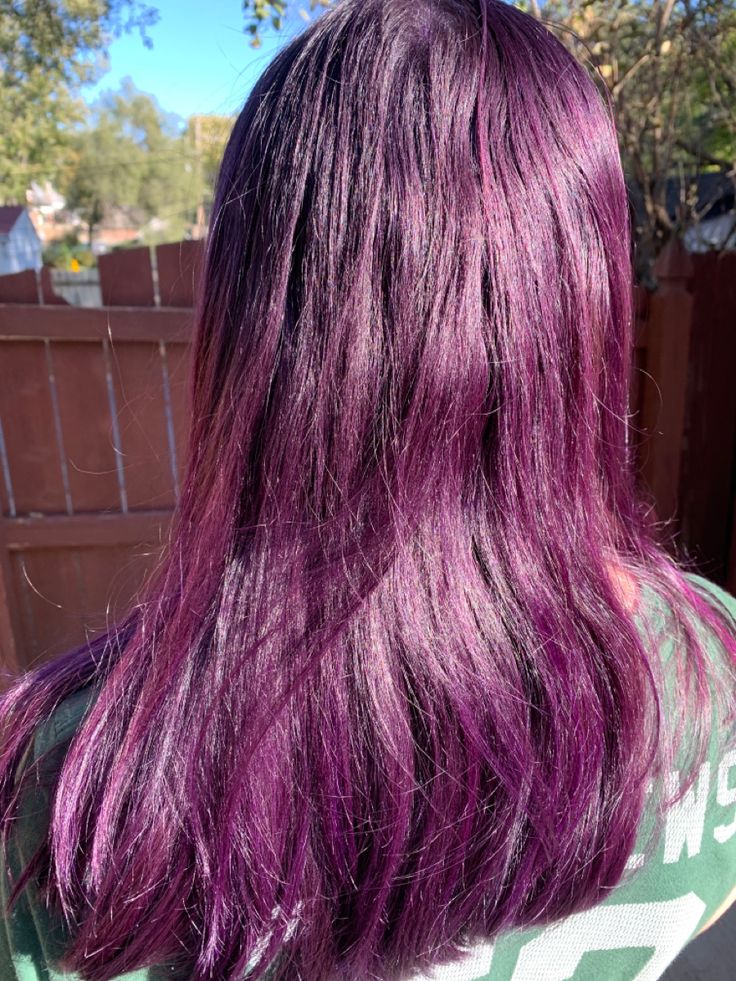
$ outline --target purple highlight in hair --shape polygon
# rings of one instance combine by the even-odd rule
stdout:
[[[621,582],[652,589],[669,604],[681,635],[678,685],[699,758],[708,718],[705,652],[695,622],[704,619],[733,648],[715,612],[652,539],[636,496],[628,443],[632,289],[627,205],[614,128],[607,108],[584,70],[540,23],[499,0],[342,0],[278,55],[260,79],[236,123],[219,175],[198,312],[188,470],[166,557],[139,605],[117,631],[27,675],[4,697],[0,797],[6,838],[19,801],[13,778],[33,732],[63,698],[90,684],[97,697],[68,750],[57,788],[48,843],[31,865],[70,930],[65,965],[91,981],[103,981],[147,963],[182,962],[191,979],[289,978],[400,978],[513,926],[545,922],[593,904],[620,880],[640,823],[646,783],[670,764],[682,731],[663,710],[664,685],[657,653],[638,628]]]

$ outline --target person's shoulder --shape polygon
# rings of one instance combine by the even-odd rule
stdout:
[[[702,576],[689,572],[686,577],[695,588],[697,592],[718,608],[722,612],[726,614],[728,619],[736,631],[736,599],[727,590]]]
[[[710,618],[702,609],[694,611],[696,617],[695,624],[704,646],[708,653],[713,669],[720,668],[728,673],[730,686],[736,682],[736,664],[733,657],[734,648],[736,644],[736,599],[723,587],[700,575],[688,572],[685,577],[697,595],[710,609]],[[713,618],[713,611],[718,615]],[[721,681],[726,682],[725,676]]]
[[[73,737],[80,726],[96,695],[96,688],[92,685],[88,685],[67,696],[56,705],[52,712],[37,728],[34,736],[32,750],[32,758],[35,763],[46,758],[56,750],[67,745]]]
[[[710,639],[717,644],[717,638],[711,636],[713,621],[702,604],[697,608],[692,601],[692,597],[680,596],[676,617],[672,597],[660,591],[656,584],[643,583],[640,589],[635,614],[637,624],[646,631],[648,636],[656,635],[665,640],[673,640],[671,633],[683,616],[697,629],[707,644]],[[728,634],[736,635],[736,599],[723,587],[696,573],[686,572],[684,577],[692,592],[709,607],[720,615],[719,619]]]

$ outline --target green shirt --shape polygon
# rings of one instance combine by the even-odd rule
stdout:
[[[636,849],[629,860],[630,875],[599,905],[546,927],[510,933],[470,949],[464,961],[438,967],[431,974],[414,977],[413,981],[599,981],[656,981],[679,952],[722,905],[736,885],[736,745],[725,745],[718,726],[713,726],[708,753],[694,783],[681,800],[668,811],[661,837],[646,857]],[[0,981],[71,981],[78,976],[56,970],[51,965],[62,951],[64,939],[60,924],[52,920],[31,881],[0,929]],[[8,862],[15,877],[46,835],[53,778],[35,787],[24,802],[17,829],[8,845]],[[35,759],[49,752],[49,773],[62,764],[65,746],[82,719],[90,694],[83,690],[64,701],[37,734],[33,749]],[[173,967],[140,969],[120,977],[117,981],[173,981]],[[694,582],[712,593],[736,619],[736,600],[717,587],[696,576]],[[5,907],[9,890],[7,869],[0,867],[0,899]],[[679,785],[680,772],[669,773],[667,788],[670,793]]]

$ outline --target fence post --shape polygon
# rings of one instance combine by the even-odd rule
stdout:
[[[678,239],[672,239],[660,255],[655,265],[659,288],[650,297],[647,325],[647,371],[651,377],[645,385],[642,409],[642,424],[647,434],[641,475],[654,498],[658,521],[667,521],[674,517],[678,507],[682,445],[685,421],[689,350],[693,308],[693,296],[688,286],[692,271],[692,261]]]
[[[20,662],[17,638],[17,619],[14,615],[9,556],[6,550],[4,538],[0,534],[0,673],[9,671],[16,675],[20,669]]]

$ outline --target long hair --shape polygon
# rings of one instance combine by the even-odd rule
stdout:
[[[27,675],[3,698],[0,809],[7,838],[20,792],[12,781],[32,734],[65,696],[90,685],[95,695],[60,769],[45,852],[26,872],[38,875],[70,933],[64,964],[92,981],[104,981],[141,965],[182,961],[191,979],[400,978],[508,928],[552,920],[598,902],[621,878],[641,821],[646,783],[672,763],[683,727],[670,721],[658,653],[639,626],[625,583],[666,600],[680,636],[678,691],[693,733],[693,761],[702,752],[708,714],[705,651],[697,622],[725,630],[710,606],[653,539],[634,489],[628,398],[632,345],[632,288],[627,201],[611,113],[586,71],[540,23],[500,0],[342,0],[281,52],[258,81],[234,128],[219,174],[197,315],[188,470],[165,559],[129,618],[109,635]]]

